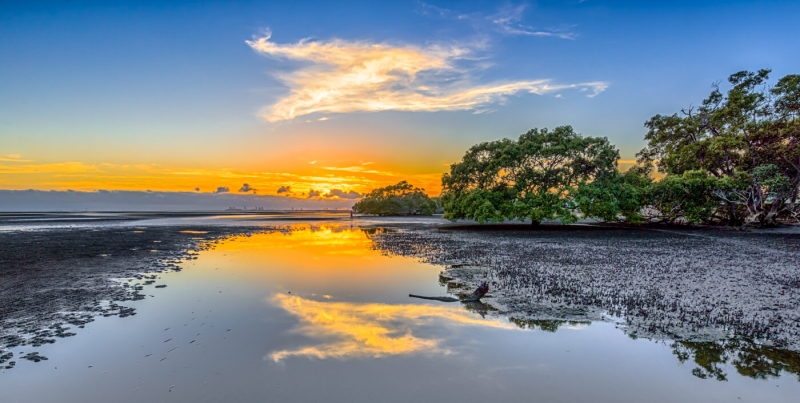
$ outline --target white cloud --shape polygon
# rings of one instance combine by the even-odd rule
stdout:
[[[467,46],[443,46],[435,45],[424,47],[338,40],[322,41],[303,40],[293,44],[279,44],[272,42],[269,35],[246,42],[256,51],[272,57],[306,62],[303,66],[289,73],[275,75],[290,88],[289,93],[264,111],[263,117],[272,122],[291,119],[314,113],[336,113],[394,111],[449,111],[482,109],[485,105],[502,101],[508,96],[520,92],[543,94],[566,89],[579,89],[591,91],[591,97],[607,89],[607,84],[600,82],[569,84],[559,84],[547,79],[496,82],[478,85],[470,74],[477,68],[474,52]]]

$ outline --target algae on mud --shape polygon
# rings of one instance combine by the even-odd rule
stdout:
[[[590,321],[622,318],[621,325],[627,333],[651,338],[693,341],[714,341],[737,337],[746,337],[774,347],[800,351],[800,234],[758,234],[695,230],[671,231],[578,226],[552,226],[533,229],[519,225],[480,228],[455,226],[436,229],[408,226],[391,232],[370,234],[376,248],[392,255],[408,256],[448,267],[442,274],[469,289],[489,279],[494,297],[490,303],[503,314],[522,320],[557,320]]]

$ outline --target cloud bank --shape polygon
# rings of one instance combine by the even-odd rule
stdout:
[[[607,83],[593,82],[570,84],[557,84],[548,79],[497,82],[478,85],[470,75],[477,67],[473,50],[467,46],[445,46],[435,45],[424,47],[338,40],[320,41],[302,40],[293,44],[279,44],[270,41],[271,34],[262,37],[245,42],[255,51],[271,57],[303,62],[302,66],[288,73],[276,74],[276,78],[290,88],[289,93],[266,110],[262,116],[272,123],[314,113],[336,113],[393,111],[443,111],[476,110],[488,104],[503,101],[505,97],[520,92],[543,94],[569,89],[589,90],[589,96],[593,96],[607,89]]]
[[[260,207],[269,210],[350,208],[353,204],[353,199],[329,198],[298,199],[279,196],[267,196],[248,194],[144,191],[111,191],[105,190],[89,192],[77,191],[0,190],[0,211],[9,212],[56,211],[204,211],[223,210],[229,207],[246,208],[250,209]]]

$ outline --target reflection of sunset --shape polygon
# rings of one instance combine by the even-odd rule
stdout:
[[[226,243],[220,247],[227,251],[237,251],[244,250],[258,258],[264,258],[258,255],[269,254],[270,259],[278,259],[293,254],[289,250],[304,253],[305,256],[334,255],[342,254],[355,255],[365,255],[374,253],[371,249],[371,242],[362,231],[350,229],[348,225],[330,224],[317,225],[301,224],[291,226],[281,231],[255,235],[245,243],[237,242]],[[279,256],[274,255],[276,249],[283,251]]]
[[[348,223],[328,223],[324,224],[297,224],[282,228],[278,231],[255,234],[246,238],[232,239],[218,245],[215,249],[204,254],[205,262],[212,267],[222,267],[235,260],[238,274],[246,278],[252,288],[270,287],[275,292],[286,291],[315,293],[319,295],[327,294],[336,297],[366,290],[374,292],[385,287],[415,283],[423,276],[436,280],[437,268],[421,264],[410,258],[386,258],[372,248],[372,243],[362,230],[350,228]]]
[[[413,334],[414,328],[434,321],[448,325],[462,325],[483,326],[508,329],[516,329],[513,324],[490,320],[484,320],[458,306],[439,306],[406,304],[396,305],[373,303],[323,302],[285,294],[280,294],[271,299],[271,302],[298,317],[300,323],[295,330],[305,336],[321,340],[319,344],[296,349],[275,351],[265,357],[278,362],[290,356],[304,356],[322,359],[331,358],[379,357],[424,352],[432,352],[446,354],[451,351],[441,346],[441,340],[418,337]]]

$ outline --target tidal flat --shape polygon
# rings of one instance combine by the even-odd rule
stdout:
[[[438,218],[349,218],[335,214],[154,215],[0,217],[0,387],[3,402],[154,401],[464,401],[510,400],[627,402],[728,401],[793,401],[800,392],[798,234],[673,229],[639,230],[579,226],[530,229],[526,226],[456,226]],[[448,303],[408,298],[408,294],[438,296],[467,294],[481,281],[490,281],[490,291],[481,303]]]

